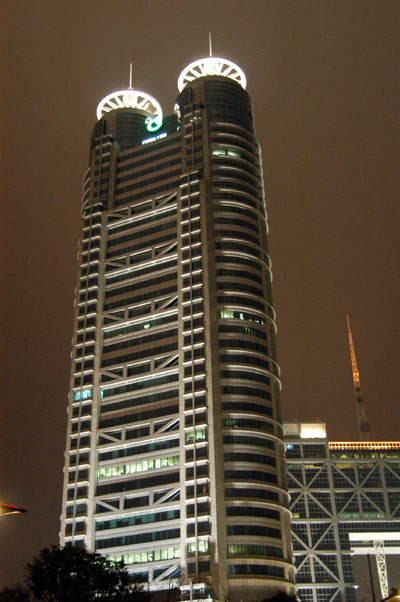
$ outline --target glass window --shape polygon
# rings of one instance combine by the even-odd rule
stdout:
[[[73,398],[74,401],[81,400],[89,399],[92,398],[92,390],[93,389],[89,388],[87,389],[83,389],[78,391],[74,391]]]
[[[223,439],[223,443],[227,445],[237,444],[240,445],[248,445],[265,447],[271,449],[275,449],[274,442],[266,437],[260,437],[245,435],[241,435],[236,434],[232,435],[224,435]]]
[[[120,562],[122,561],[127,565],[137,564],[151,562],[157,562],[161,560],[180,558],[181,554],[180,546],[176,547],[171,547],[158,549],[153,551],[141,552],[110,556],[107,557],[114,562]]]
[[[196,547],[196,542],[192,542],[187,544],[187,550],[189,554],[192,554],[196,552],[196,551],[200,553],[205,553],[209,551],[209,543],[210,542],[201,540],[197,542],[197,546]]]
[[[273,519],[274,520],[280,520],[280,515],[279,511],[269,509],[269,508],[250,506],[244,506],[228,506],[226,510],[227,516],[253,516]]]
[[[265,565],[247,565],[241,564],[237,565],[228,565],[228,575],[268,575],[280,577],[284,578],[284,569],[280,567]]]
[[[164,485],[179,482],[179,472],[169,472],[165,474],[162,473],[151,477],[144,477],[131,480],[120,480],[108,484],[98,485],[96,495],[101,495],[114,493],[118,493],[126,491],[132,491],[138,489],[149,489],[150,487]]]
[[[152,531],[145,533],[141,533],[133,535],[128,535],[97,540],[95,543],[95,549],[102,549],[112,547],[116,547],[141,543],[145,543],[153,541],[159,541],[169,539],[175,539],[180,537],[180,531],[179,527],[174,529],[170,529],[159,531]],[[148,552],[137,552],[140,554],[140,558],[139,562],[144,562],[153,561],[153,557],[148,561]]]
[[[222,423],[223,428],[238,429],[242,428],[244,429],[251,428],[256,429],[260,431],[273,432],[273,425],[267,422],[246,418],[223,418]]]
[[[234,535],[248,535],[262,537],[268,537],[279,538],[281,537],[281,533],[280,529],[258,525],[253,525],[246,524],[242,525],[227,525],[227,536]]]
[[[278,501],[279,497],[277,493],[267,490],[258,488],[254,489],[248,487],[244,488],[237,487],[233,488],[225,488],[225,497],[231,499],[239,499],[243,498]]]
[[[219,317],[223,319],[236,319],[254,322],[263,325],[267,324],[264,318],[258,315],[247,312],[227,309],[219,310]]]
[[[229,544],[227,547],[228,556],[269,556],[281,558],[283,557],[282,549],[276,547],[251,544]]]
[[[254,453],[234,452],[224,452],[224,462],[242,462],[251,463],[264,464],[272,466],[275,466],[276,464],[275,458],[268,456]]]
[[[259,481],[262,483],[270,483],[277,484],[277,479],[276,475],[265,472],[252,470],[225,470],[224,475],[226,480],[241,481]]]
[[[186,442],[189,443],[196,441],[206,440],[206,429],[204,428],[203,428],[186,432],[185,437]]]

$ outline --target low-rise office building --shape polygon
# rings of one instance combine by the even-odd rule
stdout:
[[[392,442],[361,441],[355,442],[328,442],[325,424],[319,421],[303,422],[293,420],[284,422],[288,484],[291,499],[290,506],[292,514],[292,539],[296,570],[297,595],[303,602],[355,602],[357,585],[354,575],[353,554],[373,554],[380,563],[378,570],[381,588],[384,584],[384,560],[386,554],[400,554],[400,441]]]

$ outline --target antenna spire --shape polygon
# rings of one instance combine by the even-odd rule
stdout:
[[[209,32],[209,56],[212,57],[212,45],[211,32]]]
[[[350,321],[348,313],[346,316],[347,320],[348,335],[353,378],[353,382],[356,406],[356,413],[358,422],[360,439],[362,441],[370,441],[370,426],[367,421],[366,416],[364,401],[362,394],[360,381],[360,377],[358,369],[354,345],[353,343],[352,332],[350,326]]]
[[[128,89],[133,89],[132,82],[132,63],[130,63],[130,67],[129,84]]]

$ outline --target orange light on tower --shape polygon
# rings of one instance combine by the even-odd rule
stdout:
[[[360,377],[357,363],[350,322],[349,316],[347,314],[347,323],[349,344],[351,361],[356,408],[356,412],[359,430],[360,438],[361,441],[370,441],[370,426],[366,418],[365,406],[361,388]]]

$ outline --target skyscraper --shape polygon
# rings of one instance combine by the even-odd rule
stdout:
[[[231,61],[210,56],[188,65],[178,80],[179,93],[173,114],[163,119],[160,105],[152,96],[129,88],[106,96],[98,106],[98,120],[92,131],[89,166],[84,178],[78,283],[76,296],[63,501],[60,542],[86,546],[127,564],[129,572],[144,579],[155,591],[176,583],[188,597],[235,601],[261,599],[279,590],[294,592],[294,570],[291,563],[290,520],[284,469],[284,447],[279,405],[279,371],[275,354],[275,314],[271,302],[271,268],[267,248],[267,228],[260,151],[254,135],[252,108],[243,71]]]

